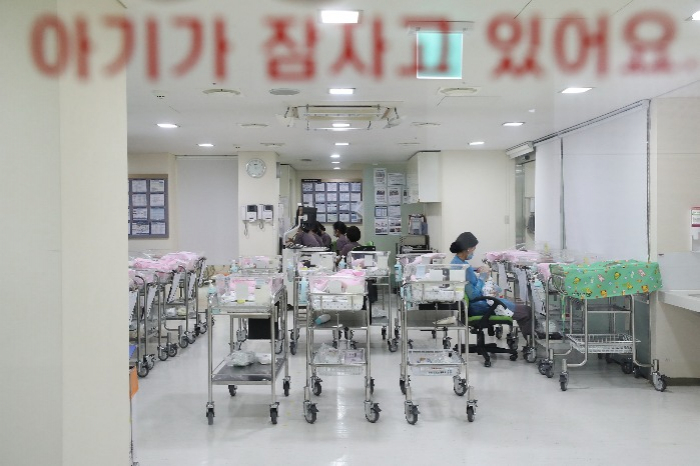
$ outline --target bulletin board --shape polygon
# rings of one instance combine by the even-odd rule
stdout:
[[[168,175],[136,175],[128,179],[128,237],[141,239],[150,238],[168,238],[169,234],[168,205]]]
[[[317,211],[316,218],[319,223],[333,223],[337,221],[341,221],[347,224],[362,224],[362,180],[350,180],[334,179],[330,180],[312,179],[301,179],[301,185],[302,201],[304,205],[316,207]]]

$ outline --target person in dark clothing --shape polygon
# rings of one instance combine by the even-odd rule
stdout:
[[[337,221],[333,225],[334,235],[337,239],[335,248],[336,252],[340,255],[340,253],[345,245],[348,241],[346,235],[348,228],[344,222]]]
[[[319,238],[310,231],[306,225],[302,225],[302,226],[298,228],[297,232],[292,240],[292,243],[302,245],[306,247],[322,247],[321,243]]]
[[[325,228],[320,222],[317,222],[315,227],[313,231],[320,241],[322,246],[327,248],[331,247],[332,240],[330,236],[326,233]]]
[[[353,225],[347,228],[347,238],[348,242],[344,244],[343,248],[339,252],[340,257],[346,257],[348,253],[356,247],[360,246],[359,241],[361,237],[361,233],[358,227]]]

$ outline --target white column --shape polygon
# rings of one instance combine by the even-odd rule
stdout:
[[[127,361],[126,224],[126,104],[124,75],[105,79],[98,64],[111,61],[113,49],[105,45],[92,48],[90,77],[84,82],[75,80],[75,67],[69,67],[60,80],[40,74],[31,59],[30,32],[35,19],[43,13],[60,14],[72,34],[77,13],[86,15],[91,39],[98,44],[111,44],[110,31],[100,26],[102,15],[122,13],[122,7],[113,0],[33,0],[29,2],[3,0],[0,17],[0,152],[0,245],[3,262],[0,290],[4,330],[0,343],[0,396],[2,463],[10,465],[120,465],[128,464],[129,418]]]

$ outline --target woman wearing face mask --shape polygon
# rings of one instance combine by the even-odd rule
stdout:
[[[474,299],[483,295],[482,290],[485,281],[476,274],[487,273],[491,270],[488,266],[484,265],[475,270],[471,266],[468,261],[474,257],[474,252],[478,243],[477,238],[470,232],[466,232],[459,235],[457,239],[450,247],[450,251],[456,254],[451,263],[454,264],[467,264],[466,275],[466,282],[465,291],[470,301],[469,311],[469,315],[484,315],[490,307],[486,300],[473,302]],[[513,317],[517,322],[523,334],[527,337],[531,332],[531,323],[532,313],[528,306],[521,304],[517,305],[510,301],[502,298],[499,298],[506,306],[510,310],[514,313]]]

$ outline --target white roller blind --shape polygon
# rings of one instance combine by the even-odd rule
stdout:
[[[535,179],[535,242],[542,245],[546,244],[551,248],[557,249],[561,248],[561,166],[560,138],[554,138],[544,143],[536,146]]]
[[[181,157],[177,159],[179,249],[204,253],[207,258],[207,264],[218,265],[230,264],[230,260],[238,257],[238,205],[237,182],[238,173],[237,158],[199,159]]]
[[[563,141],[564,163],[563,161],[566,247],[571,250],[601,254],[605,259],[647,259],[647,158],[646,154],[647,120],[646,107],[641,107],[564,136]],[[538,151],[537,162],[539,168],[540,156]]]

